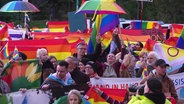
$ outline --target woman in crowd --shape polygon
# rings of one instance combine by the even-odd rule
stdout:
[[[56,100],[53,104],[89,104],[89,102],[82,98],[82,96],[78,90],[74,89],[73,89],[69,91],[68,95],[60,97],[60,98]]]
[[[79,68],[81,72],[85,73],[85,67],[87,63],[87,62],[90,60],[86,58],[82,58],[79,62]]]
[[[129,53],[125,55],[122,63],[120,69],[120,77],[127,78],[128,77],[132,78],[136,77],[136,73],[134,69],[136,62],[136,60],[134,56],[130,53]]]
[[[82,101],[80,92],[77,90],[74,89],[72,90],[68,93],[68,104],[81,104]]]
[[[53,55],[49,56],[50,63],[51,62],[53,64],[55,71],[58,64],[57,59],[55,56],[54,56]]]

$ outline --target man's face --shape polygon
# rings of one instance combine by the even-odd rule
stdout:
[[[116,61],[115,55],[113,54],[108,54],[107,58],[107,62],[110,63],[112,63]]]
[[[86,50],[87,46],[85,45],[81,45],[77,46],[77,53],[78,55],[82,55],[83,56],[86,52]]]
[[[66,67],[64,66],[57,65],[57,69],[56,74],[59,79],[64,79],[67,73],[68,72]]]
[[[66,58],[65,60],[68,64],[68,71],[71,72],[75,67],[73,60],[70,58]]]
[[[156,73],[160,76],[164,76],[166,73],[166,66],[156,66],[155,69],[156,69]]]
[[[141,51],[142,49],[140,46],[139,42],[138,41],[135,45],[136,51]]]
[[[85,74],[88,75],[93,75],[94,73],[94,71],[92,67],[93,66],[87,65],[85,67]]]
[[[154,58],[154,55],[149,55],[147,58],[147,63],[152,66],[153,66],[156,60],[157,60],[155,56]]]

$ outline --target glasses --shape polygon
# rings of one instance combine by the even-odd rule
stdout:
[[[86,48],[77,48],[81,50],[86,50]]]

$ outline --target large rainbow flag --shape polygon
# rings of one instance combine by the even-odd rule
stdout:
[[[13,52],[15,45],[19,50],[19,51],[24,53],[26,54],[28,59],[35,59],[36,57],[36,52],[38,48],[46,48],[48,50],[49,54],[49,55],[53,55],[57,57],[58,60],[60,60],[64,59],[69,56],[71,56],[71,44],[65,39],[46,39],[48,40],[44,39],[46,40],[25,40],[13,41],[9,41],[8,44],[8,48],[9,52]],[[7,43],[4,41],[0,41],[0,42],[3,46]],[[0,58],[4,59],[3,54],[2,52],[0,55]]]

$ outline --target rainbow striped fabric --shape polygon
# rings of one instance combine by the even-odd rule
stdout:
[[[145,67],[142,72],[141,77],[143,79],[147,77],[148,75],[148,73],[146,67]]]
[[[184,49],[184,27],[179,38],[177,42],[176,47],[183,49]]]
[[[92,104],[108,104],[110,103],[106,102],[106,100],[101,97],[94,89],[94,87],[91,87],[88,91],[84,97],[86,99]],[[126,93],[126,89],[108,89],[103,88],[99,89],[101,90],[106,94],[113,99],[118,101],[121,102],[124,100]]]
[[[131,25],[133,29],[152,29],[156,26],[159,24],[155,22],[145,21],[140,22],[142,21],[134,21],[130,23],[132,24]]]
[[[8,41],[4,47],[4,57],[5,59],[8,58],[9,54],[8,49]]]
[[[15,46],[13,54],[13,59],[16,60],[19,58],[19,53],[17,47]]]
[[[172,24],[172,33],[174,37],[180,37],[181,33],[182,33],[183,25],[177,24]]]

